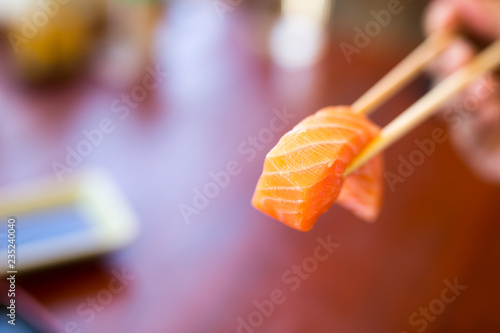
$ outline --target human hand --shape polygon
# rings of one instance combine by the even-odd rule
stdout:
[[[465,161],[478,176],[487,181],[500,183],[500,78],[492,75],[482,78],[473,83],[459,96],[449,104],[443,115],[448,127],[451,140]],[[500,0],[436,0],[430,4],[425,17],[425,28],[427,34],[438,31],[445,31],[462,30],[486,42],[490,42],[500,37]],[[430,67],[430,71],[436,82],[441,80],[471,60],[477,54],[477,49],[472,42],[464,37],[459,37]]]

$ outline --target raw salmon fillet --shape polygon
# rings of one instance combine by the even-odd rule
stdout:
[[[349,106],[325,108],[306,118],[281,138],[275,147],[267,154],[264,164],[263,172],[258,182],[252,201],[254,207],[295,229],[306,231],[311,229],[319,216],[328,210],[335,200],[361,218],[368,221],[373,221],[379,213],[383,188],[382,176],[383,168],[382,156],[377,156],[344,179],[343,174],[346,167],[373,138],[378,135],[380,128],[364,116],[352,112]]]

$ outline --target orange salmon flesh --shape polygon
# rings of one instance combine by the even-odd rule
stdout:
[[[347,166],[373,138],[379,134],[380,128],[363,115],[353,113],[348,106],[324,108],[303,120],[281,138],[277,144],[266,156],[262,173],[251,202],[254,207],[293,228],[306,232],[311,229],[320,215],[326,212],[335,200],[341,205],[351,211],[357,216],[367,221],[375,220],[380,210],[383,188],[382,174],[383,170],[383,158],[379,155],[374,158],[344,179],[343,174]]]

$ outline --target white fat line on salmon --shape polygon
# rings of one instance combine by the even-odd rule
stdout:
[[[263,204],[267,201],[283,202],[292,203],[301,203],[310,202],[317,198],[324,199],[325,196],[323,191],[317,191],[317,193],[310,197],[306,199],[293,199],[277,198],[273,196],[266,196],[259,199],[260,203]],[[280,211],[277,213],[295,213],[303,211],[301,210],[290,210],[286,211]],[[311,186],[306,188],[310,188],[314,186],[315,185]]]
[[[303,187],[295,186],[291,186],[287,187],[283,186],[273,186],[271,187],[265,187],[261,188],[261,190],[266,191],[272,191],[270,192],[277,191],[300,191],[304,188]],[[310,187],[305,187],[308,188]]]
[[[303,203],[307,201],[306,199],[296,199],[296,200],[280,198],[271,197],[267,196],[269,197],[263,197],[260,199],[260,203],[263,204],[267,201],[285,202],[290,203]],[[283,213],[288,213],[288,212],[292,213],[296,213],[298,211],[279,211]]]
[[[399,163],[397,169],[397,174],[386,169],[384,176],[391,192],[395,192],[396,184],[405,182],[415,171],[417,167],[422,166],[426,159],[436,152],[436,144],[441,144],[447,141],[449,137],[443,128],[435,128],[431,133],[431,137],[421,140],[415,139],[414,142],[417,148],[413,150],[405,157],[401,155],[398,156]],[[492,96],[497,91],[496,87],[500,87],[500,81],[495,81],[494,75],[490,74],[478,80],[471,94],[466,97],[461,101],[446,109],[442,115],[445,122],[451,130],[456,130],[462,126],[472,115],[479,108],[481,103]]]
[[[280,175],[284,176],[288,174],[301,173],[318,167],[326,164],[329,168],[332,166],[335,161],[339,161],[345,164],[344,169],[350,162],[350,160],[348,160],[343,157],[337,157],[334,162],[331,158],[329,158],[324,161],[298,169],[286,170],[271,171],[267,171],[263,172],[263,176],[274,175]],[[272,162],[272,159],[268,161]],[[325,157],[327,157],[326,154]]]
[[[286,170],[274,171],[264,172],[262,176],[280,175],[284,177],[285,177],[285,175],[293,174],[302,173],[305,171],[307,171],[326,165],[329,167],[335,162],[331,161],[324,161],[319,163],[308,166],[300,169]],[[347,166],[348,162],[340,158],[336,160],[339,161],[343,162],[345,166]]]
[[[389,0],[387,3],[386,9],[379,10],[378,12],[374,10],[370,11],[370,15],[375,19],[366,23],[364,29],[361,29],[358,25],[353,28],[355,34],[353,38],[353,45],[346,42],[341,42],[339,46],[344,57],[348,64],[350,64],[352,60],[351,58],[353,54],[357,54],[361,53],[361,50],[369,46],[373,38],[378,37],[384,28],[386,28],[391,23],[393,16],[400,14],[404,8],[401,4],[401,0]]]
[[[327,129],[333,129],[337,130],[336,132],[340,135],[341,131],[338,130],[341,129],[349,131],[350,131],[357,134],[361,137],[363,142],[366,142],[366,137],[363,131],[363,130],[358,127],[356,128],[343,125],[312,125],[307,127],[308,130]]]
[[[302,210],[304,209],[299,209],[295,210],[289,210],[283,211],[285,210],[276,211],[275,213],[281,218],[279,219],[283,219],[285,215],[295,215],[299,214],[304,211]],[[279,199],[268,197],[264,198],[263,197],[260,201],[261,204],[263,204],[267,201],[271,201],[283,203],[283,201],[290,202],[288,203],[293,203],[294,201],[293,200]],[[317,198],[319,197],[324,199],[324,198],[321,194],[317,194],[312,198]],[[299,202],[306,202],[310,200],[308,200],[304,200]],[[301,223],[296,223],[297,227]],[[315,211],[319,211],[318,209]],[[334,201],[333,198],[332,201]]]
[[[336,124],[326,124],[327,122],[336,121],[344,118],[340,117],[330,118],[322,117],[317,117],[323,121],[322,123],[301,122],[296,126],[289,132],[284,135],[283,138],[287,138],[291,136],[295,136],[311,130],[315,131],[319,129],[332,129],[330,130],[337,129],[336,133],[338,133],[340,137],[342,132],[338,130],[345,130],[356,133],[363,138],[365,142],[366,138],[362,129],[358,126],[351,126]],[[373,132],[375,133],[375,129]]]
[[[196,187],[192,189],[193,195],[189,204],[181,202],[178,207],[180,213],[185,223],[189,224],[193,216],[199,215],[201,211],[207,208],[212,200],[213,200],[220,194],[221,190],[227,187],[230,183],[232,178],[238,175],[243,171],[243,167],[241,163],[235,160],[232,160],[227,163],[225,168],[216,172],[212,171],[208,172],[209,181],[199,188]],[[263,128],[254,136],[249,136],[237,146],[237,151],[239,155],[244,157],[245,161],[249,163],[255,160],[259,151],[269,148],[268,145],[289,125],[291,120],[296,118],[296,114],[289,113],[285,106],[281,110],[275,107],[272,111],[274,115],[269,121],[268,127]]]
[[[317,141],[308,143],[298,147],[291,150],[288,150],[284,152],[280,152],[279,154],[268,154],[267,157],[270,158],[277,158],[282,157],[293,154],[311,147],[319,149],[327,149],[327,146],[340,146],[344,144],[348,146],[352,151],[354,155],[358,154],[359,150],[354,144],[347,140],[329,140],[325,141]]]

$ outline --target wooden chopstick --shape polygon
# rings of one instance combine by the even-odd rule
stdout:
[[[357,113],[366,114],[370,113],[407,84],[412,79],[422,71],[423,67],[450,45],[456,36],[451,33],[443,33],[441,32],[432,34],[395,67],[378,82],[357,100],[352,106],[353,112]]]
[[[381,152],[425,120],[438,110],[448,99],[465,88],[471,82],[481,76],[500,67],[500,39],[493,43],[478,55],[470,63],[456,71],[445,79],[386,126],[382,130],[380,134],[366,146],[364,150],[353,160],[344,173],[345,177],[361,166],[377,154]]]

